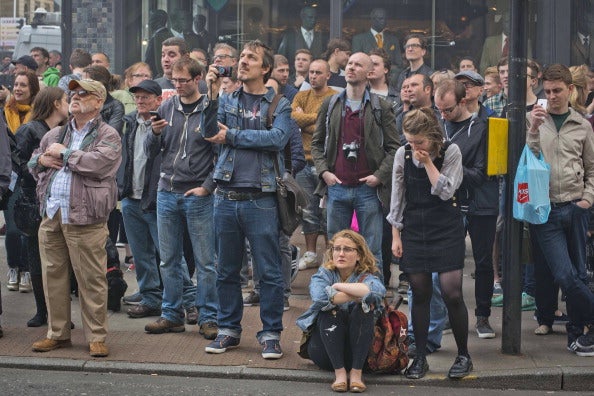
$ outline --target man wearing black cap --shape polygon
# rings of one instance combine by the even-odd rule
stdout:
[[[137,109],[124,117],[124,132],[122,142],[122,162],[118,171],[118,186],[120,198],[122,202],[122,214],[125,227],[127,232],[128,240],[134,259],[139,290],[142,299],[139,305],[135,305],[126,312],[132,318],[140,318],[150,316],[157,316],[161,314],[162,291],[160,285],[159,269],[156,263],[156,258],[158,243],[156,205],[156,197],[161,158],[160,154],[148,161],[144,149],[144,142],[147,134],[152,132],[150,111],[156,111],[161,103],[162,89],[154,80],[145,80],[128,90],[133,94]]]
[[[37,63],[33,57],[28,55],[24,55],[19,58],[15,61],[11,62],[15,65],[14,74],[15,74],[21,71],[26,71],[30,70],[34,72],[36,72],[38,67]]]

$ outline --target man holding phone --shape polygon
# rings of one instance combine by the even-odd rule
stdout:
[[[136,275],[141,301],[126,311],[131,318],[138,318],[161,315],[162,293],[160,282],[159,268],[156,262],[157,250],[159,245],[157,227],[156,201],[157,185],[159,178],[161,155],[154,157],[149,161],[144,150],[144,140],[151,131],[151,118],[155,119],[153,115],[161,103],[162,88],[154,80],[145,80],[130,88],[137,109],[124,117],[124,133],[122,139],[122,162],[118,171],[117,179],[122,208],[123,221],[127,231],[128,241],[133,255],[136,268]]]
[[[215,186],[212,179],[214,153],[212,145],[202,137],[202,129],[211,124],[210,128],[216,128],[216,107],[210,105],[208,98],[199,92],[198,85],[203,73],[203,66],[190,57],[183,57],[172,65],[171,80],[178,94],[166,100],[159,108],[160,120],[153,117],[152,132],[147,135],[145,147],[149,160],[161,154],[162,158],[157,196],[157,221],[159,233],[159,252],[161,256],[161,273],[163,281],[163,300],[161,306],[161,317],[155,322],[147,324],[144,331],[155,334],[184,331],[184,309],[195,297],[195,304],[199,311],[198,323],[200,327],[199,332],[207,339],[214,339],[217,334],[217,319],[218,301],[216,293],[216,274],[214,261],[213,191]],[[197,287],[193,285],[182,257],[182,249],[184,226],[189,234],[196,265]]]
[[[551,211],[547,222],[540,225],[530,225],[530,233],[535,256],[540,256],[543,260],[535,260],[536,298],[539,323],[552,327],[554,320],[554,303],[557,297],[556,293],[551,293],[556,282],[565,294],[569,321],[567,325],[568,349],[580,356],[594,356],[594,295],[587,286],[586,264],[586,236],[588,229],[589,209],[594,201],[594,137],[590,123],[569,106],[569,98],[574,89],[571,73],[565,65],[553,64],[546,68],[543,74],[543,86],[548,102],[547,109],[536,103],[529,117],[529,126],[526,142],[536,156],[543,152],[545,161],[551,165],[549,198],[551,202]]]

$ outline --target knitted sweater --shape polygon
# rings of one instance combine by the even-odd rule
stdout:
[[[292,111],[291,115],[301,129],[302,133],[302,139],[305,156],[306,161],[313,161],[311,153],[311,143],[313,135],[316,129],[316,121],[318,116],[318,112],[325,98],[333,95],[338,92],[330,88],[327,88],[326,91],[319,95],[312,89],[298,92],[294,98],[292,105]],[[294,111],[299,107],[304,111],[302,112]]]

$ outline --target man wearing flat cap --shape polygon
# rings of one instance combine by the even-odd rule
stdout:
[[[127,312],[131,318],[139,318],[161,315],[162,291],[160,284],[159,268],[156,259],[159,242],[158,238],[156,206],[157,186],[160,176],[161,153],[149,160],[144,150],[144,142],[148,134],[152,132],[150,111],[156,111],[162,100],[162,90],[159,84],[152,80],[145,80],[129,89],[133,96],[137,109],[124,117],[124,131],[122,145],[122,162],[118,171],[118,186],[122,207],[123,220],[136,269],[136,277],[141,298],[140,303],[131,307]]]
[[[118,132],[101,119],[100,112],[106,97],[106,91],[102,83],[87,79],[69,81],[71,118],[65,126],[52,129],[42,138],[39,149],[35,150],[28,166],[38,185],[37,189],[42,221],[39,230],[40,253],[45,294],[48,311],[48,330],[46,338],[33,344],[32,351],[45,352],[58,348],[71,346],[70,268],[74,271],[78,282],[83,329],[91,357],[104,357],[109,354],[105,341],[107,334],[107,292],[106,265],[107,257],[105,247],[108,234],[106,222],[109,214],[116,205],[117,199],[116,173],[121,160],[121,141]]]

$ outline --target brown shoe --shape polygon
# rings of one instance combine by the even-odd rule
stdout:
[[[186,331],[185,330],[184,322],[180,323],[175,323],[168,320],[162,317],[161,317],[155,322],[150,323],[145,326],[145,332],[153,334],[160,334],[170,332],[177,333]]]
[[[130,318],[142,318],[152,316],[161,316],[161,308],[152,308],[142,304],[139,305],[134,305],[126,311]]]
[[[72,347],[71,339],[63,340],[57,340],[45,338],[43,340],[36,342],[32,345],[32,350],[36,352],[45,352],[64,347]]]
[[[202,334],[205,339],[210,340],[214,340],[217,336],[218,332],[218,328],[217,323],[213,322],[206,322],[199,326],[201,327],[200,328],[199,333]]]
[[[91,342],[89,343],[89,347],[90,355],[93,357],[104,357],[108,356],[108,349],[104,342]]]
[[[186,323],[190,325],[194,325],[198,323],[198,317],[199,315],[197,307],[193,306],[192,307],[185,309],[186,319]]]

